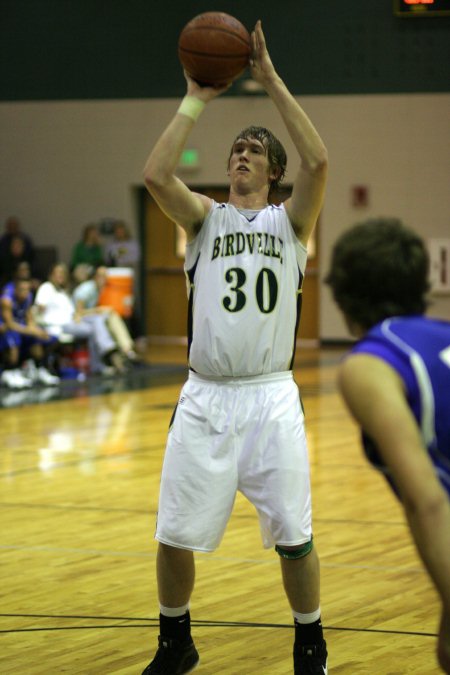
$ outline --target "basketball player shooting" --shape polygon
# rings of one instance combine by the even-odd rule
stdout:
[[[268,52],[259,20],[252,35],[251,76],[262,85],[277,109],[298,154],[299,163],[290,198],[279,206],[268,205],[270,193],[277,188],[286,171],[286,154],[280,142],[266,128],[251,126],[238,133],[228,158],[229,202],[221,204],[191,190],[174,174],[190,133],[206,105],[229,87],[201,86],[186,74],[187,95],[152,150],[145,167],[145,183],[150,193],[168,217],[184,229],[187,237],[185,268],[189,283],[189,377],[183,387],[169,431],[162,472],[156,535],[158,543],[157,574],[160,611],[159,647],[153,660],[142,673],[176,675],[193,671],[200,659],[191,637],[189,604],[194,582],[194,551],[211,552],[219,545],[232,510],[237,489],[245,495],[258,511],[264,547],[273,547],[279,556],[284,587],[294,618],[294,670],[295,674],[327,675],[327,651],[322,630],[319,591],[319,562],[312,535],[310,481],[304,420],[298,389],[292,374],[297,326],[299,321],[308,242],[322,206],[327,174],[327,151],[316,129],[276,72]]]

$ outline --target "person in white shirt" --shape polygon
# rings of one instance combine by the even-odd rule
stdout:
[[[67,266],[61,263],[57,263],[51,269],[48,280],[39,287],[35,297],[36,315],[37,322],[44,327],[48,334],[57,337],[60,341],[64,341],[65,336],[87,339],[90,358],[91,373],[105,373],[112,366],[116,372],[123,372],[123,363],[118,353],[116,344],[108,328],[105,314],[90,314],[86,315],[76,310],[74,303],[68,291],[68,284],[69,276]]]
[[[309,469],[304,418],[292,371],[297,323],[299,319],[308,242],[322,207],[327,174],[327,151],[316,129],[276,72],[267,50],[259,20],[252,35],[251,75],[264,89],[279,113],[297,153],[298,168],[294,174],[292,196],[279,206],[268,203],[271,190],[276,190],[286,171],[286,154],[279,140],[266,128],[254,125],[238,132],[227,161],[230,187],[228,203],[218,204],[205,195],[190,190],[176,174],[181,153],[203,108],[227,88],[201,86],[185,73],[188,93],[151,151],[144,170],[145,185],[164,213],[187,232],[185,271],[188,279],[189,307],[188,339],[190,370],[170,426],[162,472],[155,538],[158,542],[157,573],[160,614],[160,632],[157,652],[142,675],[180,675],[190,672],[200,660],[190,632],[190,600],[195,578],[194,551],[214,551],[220,542],[233,507],[236,491],[241,491],[258,510],[264,547],[274,547],[280,559],[283,584],[294,618],[294,674],[327,675],[327,651],[321,620],[318,554],[313,542]],[[237,664],[233,672],[244,672]]]
[[[99,266],[92,274],[92,276],[79,284],[74,289],[72,295],[75,304],[76,310],[86,316],[102,313],[106,316],[106,322],[109,330],[122,354],[130,361],[136,361],[138,357],[134,347],[134,343],[126,324],[122,318],[113,307],[105,305],[99,305],[99,301],[100,293],[107,281],[107,268],[104,266]]]

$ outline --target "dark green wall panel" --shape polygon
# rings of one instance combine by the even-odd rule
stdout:
[[[218,9],[236,15],[250,30],[257,18],[261,18],[273,60],[294,94],[315,94],[441,92],[449,90],[448,64],[450,60],[450,17],[399,18],[394,16],[392,0],[281,0],[269,2],[223,0],[219,3],[200,2],[132,0],[0,0],[0,99],[5,100],[31,100],[171,97],[183,95],[185,87],[177,56],[177,41],[180,30],[187,21],[200,12]],[[228,95],[240,93],[236,85]]]

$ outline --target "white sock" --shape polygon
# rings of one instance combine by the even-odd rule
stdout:
[[[312,623],[316,621],[320,618],[321,614],[320,606],[316,611],[310,613],[304,614],[292,611],[293,616],[296,622],[300,624],[308,624]]]
[[[172,608],[166,607],[160,604],[160,613],[167,617],[176,617],[184,615],[189,609],[189,602],[188,604],[176,608]]]

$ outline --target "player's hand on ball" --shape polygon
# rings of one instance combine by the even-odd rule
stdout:
[[[187,95],[196,97],[206,103],[215,98],[228,89],[229,89],[232,83],[219,86],[215,86],[201,85],[193,79],[184,70],[184,75],[187,82]]]
[[[250,60],[250,68],[253,79],[263,85],[263,86],[276,76],[276,72],[267,49],[265,39],[260,19],[258,20],[254,30],[251,35],[252,47],[252,54]]]

